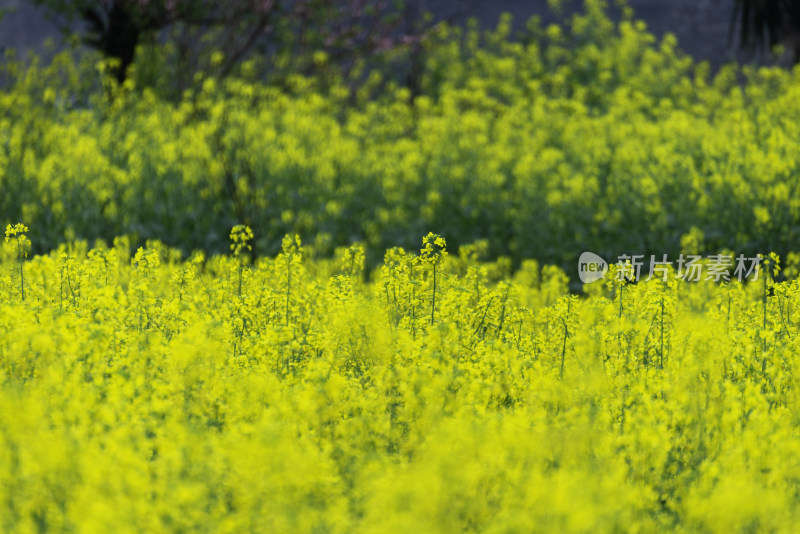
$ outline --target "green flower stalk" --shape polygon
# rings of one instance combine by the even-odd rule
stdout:
[[[252,251],[252,247],[250,243],[254,236],[251,227],[244,225],[237,225],[232,228],[230,235],[231,244],[230,249],[234,257],[238,259],[238,296],[241,297],[242,293],[244,262],[242,255],[242,250]]]
[[[31,243],[26,234],[29,230],[28,227],[21,223],[18,223],[14,225],[8,224],[5,231],[5,240],[10,243],[16,241],[17,256],[20,280],[20,291],[21,301],[25,300],[24,262],[30,250]]]
[[[432,288],[431,311],[431,317],[430,324],[433,325],[435,318],[436,292],[436,267],[446,255],[446,243],[444,238],[437,234],[430,233],[423,238],[423,247],[421,250],[421,259],[422,263],[430,264],[432,268]]]

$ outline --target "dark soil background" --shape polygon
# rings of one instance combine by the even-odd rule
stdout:
[[[669,31],[677,36],[681,49],[696,59],[709,61],[713,69],[731,61],[787,64],[786,58],[776,60],[765,55],[745,54],[738,50],[736,39],[729,40],[729,32],[733,0],[629,0],[628,4],[632,7],[637,18],[645,21],[649,30],[659,37]],[[423,8],[431,11],[437,19],[449,18],[460,23],[475,16],[483,27],[494,27],[501,13],[508,12],[513,15],[515,27],[521,27],[532,15],[540,15],[545,23],[558,21],[556,17],[550,13],[545,0],[411,0],[418,2]],[[50,37],[58,46],[62,40],[57,28],[45,15],[45,11],[22,0],[0,0],[0,10],[11,9],[0,21],[0,52],[5,48],[13,47],[23,54],[30,50],[44,52],[43,42]],[[580,8],[582,2],[578,0],[566,0],[564,13],[568,14]],[[611,11],[612,17],[619,20],[619,10],[614,8],[614,2],[608,2],[612,5]]]

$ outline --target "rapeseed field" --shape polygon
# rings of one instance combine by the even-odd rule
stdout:
[[[177,101],[136,84],[136,63],[124,86],[88,76],[108,71],[103,63],[60,54],[49,65],[8,55],[0,70],[0,283],[0,532],[270,532],[290,533],[795,532],[800,530],[800,392],[794,370],[800,342],[800,180],[800,70],[725,66],[716,73],[682,54],[673,36],[657,40],[628,12],[614,25],[598,0],[563,25],[529,24],[522,38],[513,38],[508,17],[490,32],[440,26],[423,45],[419,95],[378,73],[363,73],[360,86],[331,76],[291,75],[278,87],[251,76],[249,62],[225,80],[201,73]],[[721,259],[753,259],[745,277],[721,269]],[[632,276],[636,257],[674,260]],[[703,275],[687,276],[686,254]]]
[[[623,253],[677,254],[735,249],[748,255],[795,252],[800,233],[796,154],[800,151],[800,70],[725,66],[712,76],[709,66],[682,54],[673,36],[658,41],[633,17],[614,25],[606,18],[601,2],[592,1],[566,26],[530,24],[524,39],[512,39],[511,22],[504,18],[493,32],[444,27],[427,42],[419,96],[392,80],[371,75],[354,93],[345,80],[292,76],[284,86],[267,85],[246,74],[221,80],[198,73],[198,82],[176,102],[163,99],[153,88],[128,85],[99,89],[86,81],[96,77],[95,64],[77,63],[66,53],[47,66],[10,57],[0,68],[8,88],[0,93],[0,182],[0,224],[28,223],[35,252],[46,253],[65,242],[130,235],[137,245],[154,238],[189,255],[196,248],[219,254],[228,250],[227,230],[242,223],[254,229],[253,251],[260,256],[278,254],[284,234],[298,234],[317,249],[331,255],[334,248],[362,241],[369,267],[378,265],[385,251],[398,245],[410,250],[431,230],[446,237],[454,249],[485,239],[490,257],[509,256],[515,269],[530,257],[572,273],[575,257],[587,248],[609,259]],[[687,250],[681,240],[690,239],[705,250]]]
[[[109,247],[76,242],[31,258],[25,225],[8,226],[0,265],[0,480],[2,529],[9,532],[247,532],[515,532],[794,531],[800,523],[796,504],[800,494],[800,399],[795,376],[800,290],[797,280],[776,282],[777,257],[765,258],[749,284],[677,281],[674,275],[631,284],[612,275],[586,288],[589,297],[570,296],[563,271],[529,262],[511,276],[505,263],[480,261],[481,243],[448,255],[446,239],[430,233],[416,250],[390,249],[367,283],[363,247],[340,248],[333,259],[312,259],[298,236],[285,236],[280,254],[250,260],[251,229],[233,227],[229,255],[186,257],[156,241],[131,254],[124,238]]]

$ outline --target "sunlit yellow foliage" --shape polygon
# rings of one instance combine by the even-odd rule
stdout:
[[[399,248],[389,250],[371,282],[364,282],[362,246],[342,250],[334,263],[311,259],[297,236],[285,237],[280,255],[249,260],[243,253],[253,234],[245,225],[232,229],[230,256],[180,258],[180,253],[154,241],[130,255],[128,240],[89,249],[84,242],[65,245],[47,255],[21,257],[14,237],[27,229],[11,226],[0,262],[0,456],[0,529],[4,531],[144,532],[163,531],[251,532],[653,532],[668,529],[715,532],[797,530],[800,493],[800,396],[794,369],[800,331],[798,281],[775,283],[776,268],[750,284],[650,280],[634,284],[598,282],[587,298],[566,295],[566,277],[561,270],[529,263],[512,278],[503,264],[478,261],[485,244],[464,247],[459,256],[446,254],[444,237],[428,234],[418,256]],[[19,291],[20,272],[27,282],[24,301]]]

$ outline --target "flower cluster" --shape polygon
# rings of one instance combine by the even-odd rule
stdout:
[[[242,250],[252,251],[252,247],[250,243],[254,236],[252,229],[248,226],[244,225],[235,225],[230,232],[230,241],[231,239],[230,249],[234,256],[239,256]]]

